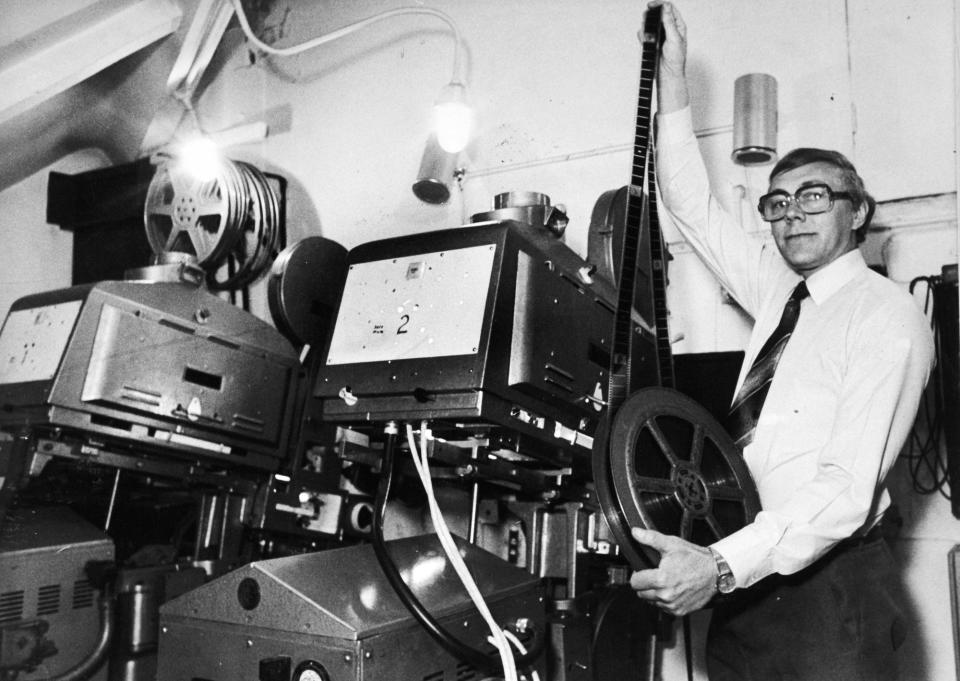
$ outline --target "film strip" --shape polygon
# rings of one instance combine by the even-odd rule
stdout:
[[[673,362],[668,333],[666,295],[666,254],[660,233],[650,139],[652,128],[652,101],[661,36],[661,8],[649,8],[644,23],[636,131],[631,184],[627,192],[627,206],[621,246],[616,309],[606,412],[595,437],[592,462],[595,486],[600,507],[624,557],[635,570],[657,565],[659,553],[632,540],[631,527],[646,527],[705,546],[749,523],[759,510],[759,498],[742,456],[727,433],[703,407],[674,388]],[[659,385],[634,391],[631,361],[634,330],[633,318],[638,258],[648,257],[654,316]]]

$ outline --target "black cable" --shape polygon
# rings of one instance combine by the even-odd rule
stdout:
[[[931,310],[934,288],[941,284],[941,276],[918,276],[909,283],[909,291],[912,296],[917,285],[922,283],[926,285],[926,293],[923,308],[924,314],[929,314],[934,340],[935,367],[930,379],[930,385],[922,396],[917,418],[911,431],[904,454],[907,460],[913,490],[919,494],[929,494],[938,493],[949,501],[951,496],[946,488],[949,482],[947,463],[944,459],[944,449],[942,445],[944,436],[944,392],[945,379],[941,357],[941,337],[935,309]],[[925,437],[921,438],[918,426],[922,423],[926,429]]]
[[[47,677],[48,681],[86,681],[99,671],[108,658],[115,632],[115,617],[114,590],[111,582],[107,581],[100,587],[101,593],[97,603],[100,615],[100,626],[98,638],[94,649],[75,665],[69,669],[55,676]]]
[[[402,578],[387,550],[383,536],[383,527],[386,505],[393,479],[394,451],[396,447],[397,434],[394,429],[387,429],[380,481],[375,499],[371,537],[372,546],[381,569],[402,602],[428,633],[435,640],[450,654],[479,671],[489,674],[502,674],[503,670],[499,660],[495,660],[485,653],[466,644],[447,631],[426,609]],[[539,657],[545,646],[545,635],[536,638],[527,653],[514,659],[518,667],[528,667]]]
[[[393,459],[397,436],[396,432],[388,432],[386,437],[380,482],[375,501],[372,535],[373,549],[381,568],[394,590],[411,613],[440,645],[457,658],[477,669],[489,674],[500,673],[502,669],[490,657],[455,638],[440,625],[419,601],[401,577],[386,548],[383,537],[383,526],[386,504],[393,478]]]

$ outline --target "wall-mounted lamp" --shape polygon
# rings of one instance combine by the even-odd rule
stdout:
[[[769,74],[754,73],[743,75],[737,78],[734,84],[734,115],[732,160],[736,163],[747,166],[770,163],[776,160],[777,126],[777,80]]]
[[[459,152],[465,148],[471,138],[473,122],[473,112],[466,100],[466,88],[461,82],[451,81],[442,89],[434,107],[433,116],[433,130],[428,138],[416,180],[412,187],[413,193],[422,201],[433,204],[444,204],[450,199],[450,182],[455,179]]]
[[[433,130],[428,138],[416,180],[412,187],[413,193],[422,201],[433,204],[444,204],[450,199],[450,183],[455,177],[459,152],[466,148],[472,134],[473,120],[473,112],[466,100],[466,88],[461,82],[453,80],[442,89],[433,109]]]
[[[467,145],[472,134],[473,112],[467,102],[466,93],[466,87],[460,82],[452,81],[443,88],[434,106],[434,123],[437,140],[440,146],[444,151],[455,153],[464,149]]]
[[[450,82],[442,89],[434,107],[434,129],[427,143],[417,180],[413,187],[415,195],[427,203],[445,203],[449,198],[450,192],[448,182],[452,180],[458,154],[468,143],[472,132],[473,114],[467,102],[465,86],[460,76],[460,53],[461,39],[458,27],[449,16],[438,10],[426,7],[412,6],[388,10],[301,44],[284,48],[276,48],[261,41],[253,32],[246,17],[240,0],[219,0],[231,2],[243,30],[250,42],[264,52],[279,56],[288,56],[299,53],[348,34],[376,22],[396,16],[408,14],[427,14],[443,20],[453,32],[454,44],[452,76]]]
[[[450,199],[450,182],[454,180],[457,169],[458,152],[446,151],[439,142],[437,134],[433,133],[428,138],[416,180],[412,186],[413,193],[422,201],[433,204],[444,204]]]

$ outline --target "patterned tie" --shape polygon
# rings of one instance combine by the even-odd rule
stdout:
[[[750,443],[777,365],[795,327],[799,316],[802,300],[809,295],[805,281],[801,281],[793,291],[785,306],[780,322],[760,350],[745,378],[742,386],[732,404],[727,420],[727,430],[741,448]]]

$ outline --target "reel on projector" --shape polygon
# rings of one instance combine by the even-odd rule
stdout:
[[[207,284],[211,290],[238,290],[256,281],[270,266],[282,245],[282,208],[280,199],[264,173],[249,163],[226,160],[218,164],[215,172],[210,178],[198,178],[174,158],[159,165],[148,187],[144,210],[144,221],[148,242],[159,261],[171,253],[183,253],[195,258],[197,264],[206,271]],[[217,270],[228,261],[228,273],[225,279],[217,279]]]
[[[625,401],[611,422],[604,425],[595,442],[594,477],[601,508],[623,554],[635,570],[655,566],[659,560],[658,552],[637,543],[630,534],[631,527],[641,527],[680,537],[695,544],[706,546],[750,523],[760,509],[758,493],[740,452],[728,434],[706,409],[690,398],[672,389],[653,387],[638,390]]]

